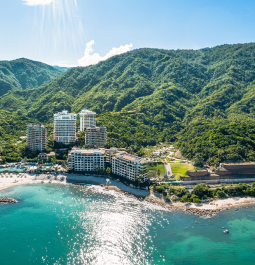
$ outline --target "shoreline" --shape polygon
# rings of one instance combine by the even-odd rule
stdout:
[[[110,183],[106,183],[106,178],[95,176],[85,176],[73,174],[43,174],[39,175],[33,174],[23,173],[21,178],[17,175],[5,177],[0,177],[0,192],[6,189],[21,185],[34,184],[47,183],[45,184],[54,183],[69,184],[69,185],[82,187],[87,184],[98,185],[109,191],[112,190],[121,194],[144,201],[159,205],[166,209],[171,211],[176,210],[180,210],[192,214],[198,215],[201,217],[211,217],[219,212],[235,208],[236,211],[241,207],[255,206],[255,197],[234,197],[215,200],[198,204],[193,203],[171,202],[167,202],[162,198],[157,197],[152,191],[137,189],[127,186],[123,183],[111,179]]]
[[[158,198],[158,197],[153,194],[149,195],[151,196],[145,198],[145,200],[150,202],[159,204],[166,208],[170,210],[180,210],[189,213],[193,214],[198,215],[201,217],[211,217],[220,212],[223,211],[234,209],[237,211],[239,208],[251,206],[255,206],[255,198],[253,197],[235,197],[220,199],[213,200],[209,202],[206,202],[197,204],[193,203],[171,202],[167,202],[163,199]]]
[[[59,180],[62,176],[62,175],[58,177],[60,178],[55,179],[56,176],[51,174],[44,174],[46,175],[50,175],[50,178],[46,178],[46,176],[36,176],[36,174],[31,174],[25,173],[17,174],[7,173],[8,175],[8,177],[0,177],[0,192],[6,189],[11,188],[17,186],[31,184],[50,183],[61,183],[65,184],[66,183],[65,179],[64,181]],[[4,173],[0,174],[3,175]],[[9,176],[12,175],[12,177]]]

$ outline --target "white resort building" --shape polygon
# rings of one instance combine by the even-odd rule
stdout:
[[[111,157],[111,169],[113,174],[121,176],[133,181],[135,181],[136,177],[140,176],[142,182],[147,180],[147,171],[144,166],[144,160],[140,157],[132,155],[129,154],[125,152],[121,152]]]
[[[97,126],[93,126],[86,128],[85,137],[85,145],[92,147],[92,146],[97,147],[103,147],[106,143],[107,130],[106,127],[102,126],[96,127]]]
[[[97,171],[98,169],[105,168],[106,160],[105,150],[103,148],[102,150],[96,149],[91,150],[87,149],[72,149],[70,153],[68,155],[68,165],[70,170],[79,171]]]
[[[47,130],[45,126],[44,125],[36,124],[29,124],[27,128],[27,147],[32,151],[40,151],[40,152],[46,149],[47,139]]]
[[[85,109],[87,110],[82,110],[80,114],[80,131],[85,131],[85,129],[92,126],[96,126],[96,113],[92,111]]]
[[[76,117],[77,115],[73,113],[68,113],[68,111],[63,111],[56,114],[54,114],[54,141],[61,143],[66,144],[74,143],[76,140]]]

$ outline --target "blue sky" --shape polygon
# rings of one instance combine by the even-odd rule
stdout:
[[[128,50],[146,47],[169,49],[195,49],[214,46],[227,43],[243,43],[255,41],[255,18],[254,14],[255,6],[255,1],[247,0],[160,0],[154,1],[148,0],[25,0],[1,0],[0,5],[0,60],[9,60],[24,57],[54,65],[85,65],[92,64]],[[86,48],[86,56],[84,53]]]

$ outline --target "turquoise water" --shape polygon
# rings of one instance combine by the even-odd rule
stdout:
[[[100,186],[89,186],[85,190],[67,185],[53,184],[40,184],[36,185],[19,186],[0,193],[0,196],[9,196],[19,200],[18,204],[6,205],[0,205],[0,265],[53,264],[167,264],[204,264],[208,265],[221,264],[255,264],[255,213],[253,207],[240,209],[236,211],[226,211],[210,219],[204,219],[181,212],[167,212],[157,206],[124,196],[113,191],[107,192]],[[223,235],[223,226],[231,232]]]
[[[9,171],[16,171],[21,172],[26,168],[21,168],[11,167],[8,167],[4,168],[0,168],[0,172],[8,170]]]

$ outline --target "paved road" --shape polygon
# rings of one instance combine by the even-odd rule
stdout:
[[[165,170],[167,177],[172,177],[172,172],[171,167],[169,162],[165,160],[164,162]]]

